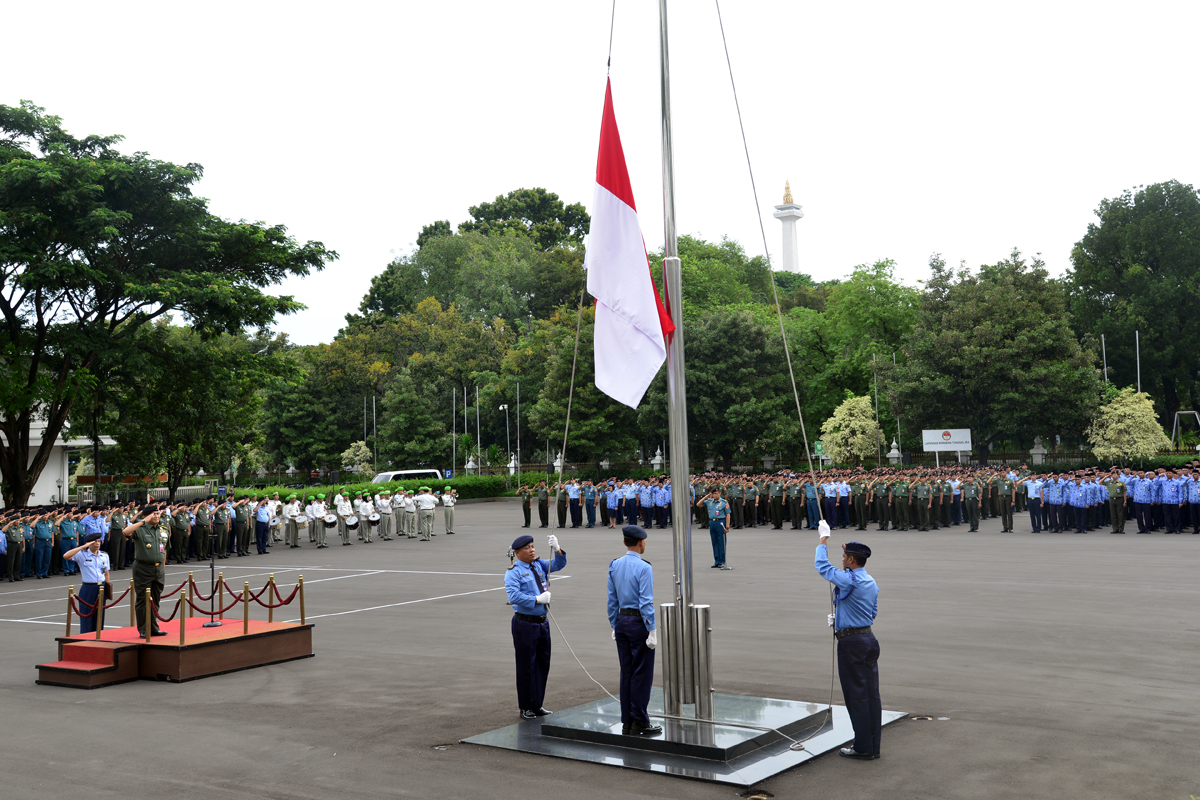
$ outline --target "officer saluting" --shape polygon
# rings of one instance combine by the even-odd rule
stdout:
[[[87,606],[94,606],[98,603],[103,603],[105,599],[104,586],[109,582],[110,566],[110,558],[108,553],[100,550],[102,535],[99,531],[87,534],[84,545],[73,548],[62,555],[65,561],[75,563],[80,567],[82,583],[78,597],[86,605],[80,618],[80,634],[95,632],[97,619],[95,611],[88,612]]]
[[[871,629],[878,607],[878,588],[876,582],[865,570],[864,566],[872,551],[864,544],[850,541],[843,546],[843,569],[838,570],[829,562],[826,543],[829,536],[829,526],[823,519],[819,525],[819,541],[815,556],[815,567],[822,577],[834,585],[835,611],[832,621],[837,639],[838,669],[843,695],[855,734],[853,746],[839,751],[843,757],[866,760],[879,758],[882,721],[877,662],[880,650],[878,642]]]
[[[537,559],[532,535],[522,535],[512,542],[512,549],[517,560],[505,574],[505,589],[514,611],[511,627],[516,659],[516,682],[520,714],[523,719],[532,719],[552,713],[542,707],[551,657],[551,645],[549,625],[546,617],[551,596],[548,590],[549,573],[563,568],[568,560],[555,535],[548,536],[548,545],[554,553],[553,561]]]
[[[641,558],[646,548],[647,531],[636,525],[626,525],[623,529],[624,543],[628,551],[624,557],[613,560],[610,564],[607,588],[607,611],[620,662],[620,695],[622,734],[635,736],[654,735],[662,732],[661,726],[651,725],[647,712],[654,672],[654,650],[657,643],[653,591],[653,578],[651,564]]]

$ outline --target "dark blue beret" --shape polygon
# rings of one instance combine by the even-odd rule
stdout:
[[[515,551],[519,550],[528,545],[534,542],[532,535],[521,535],[514,540],[512,544],[512,549]]]
[[[858,555],[868,559],[871,555],[871,550],[867,545],[857,542],[848,542],[843,545],[843,552],[856,555]]]
[[[84,540],[84,544],[94,541],[98,541],[103,538],[101,533],[98,532],[88,533]]]
[[[646,539],[648,535],[644,529],[636,525],[625,525],[622,530],[625,537],[638,539],[642,540]]]

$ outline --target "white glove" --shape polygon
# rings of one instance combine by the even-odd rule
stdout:
[[[827,520],[821,519],[818,526],[819,538],[822,538],[830,536],[830,528]]]
[[[552,552],[552,553],[559,550],[559,543],[556,535],[548,535],[548,545]]]
[[[646,641],[646,646],[652,650],[656,648],[657,642],[657,630],[653,630],[648,633]]]
[[[612,629],[611,632],[612,640],[615,641],[615,629]]]
[[[829,627],[833,627],[835,620],[835,615],[830,613],[827,617],[827,622]]]
[[[548,604],[551,599],[551,594],[549,591],[545,591],[535,597],[535,602],[538,604]]]

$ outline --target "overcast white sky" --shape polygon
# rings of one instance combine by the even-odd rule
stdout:
[[[469,206],[521,187],[543,186],[569,202],[591,202],[608,45],[610,0],[354,3],[245,2],[17,4],[5,10],[6,43],[0,53],[0,104],[29,99],[62,117],[75,135],[124,133],[127,149],[206,168],[197,190],[220,216],[286,224],[299,240],[319,240],[342,255],[327,271],[281,287],[310,307],[278,325],[300,344],[329,341],[394,253],[409,252],[422,225],[437,219],[466,220]],[[1194,37],[1200,26],[1200,2],[788,2],[727,0],[722,8],[772,254],[779,258],[781,224],[770,217],[787,178],[806,215],[800,224],[800,268],[820,280],[844,276],[856,264],[891,257],[909,284],[924,279],[931,253],[975,266],[1004,258],[1012,247],[1043,255],[1053,273],[1064,270],[1099,201],[1134,186],[1172,179],[1200,185]],[[713,3],[674,1],[670,16],[678,230],[714,240],[728,234],[754,255],[762,249]],[[662,246],[657,2],[617,0],[612,75],[615,106],[647,244]]]

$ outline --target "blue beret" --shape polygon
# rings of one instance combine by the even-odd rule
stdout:
[[[647,538],[647,534],[644,529],[636,525],[627,525],[622,528],[624,537],[639,539],[643,540]]]
[[[512,549],[515,551],[519,550],[528,545],[533,543],[534,539],[531,535],[521,535],[514,540],[512,544]]]
[[[848,542],[843,545],[843,552],[861,556],[868,559],[871,555],[871,550],[867,545],[857,542]]]
[[[84,544],[94,541],[98,541],[103,538],[101,533],[98,532],[88,533],[84,540]]]

